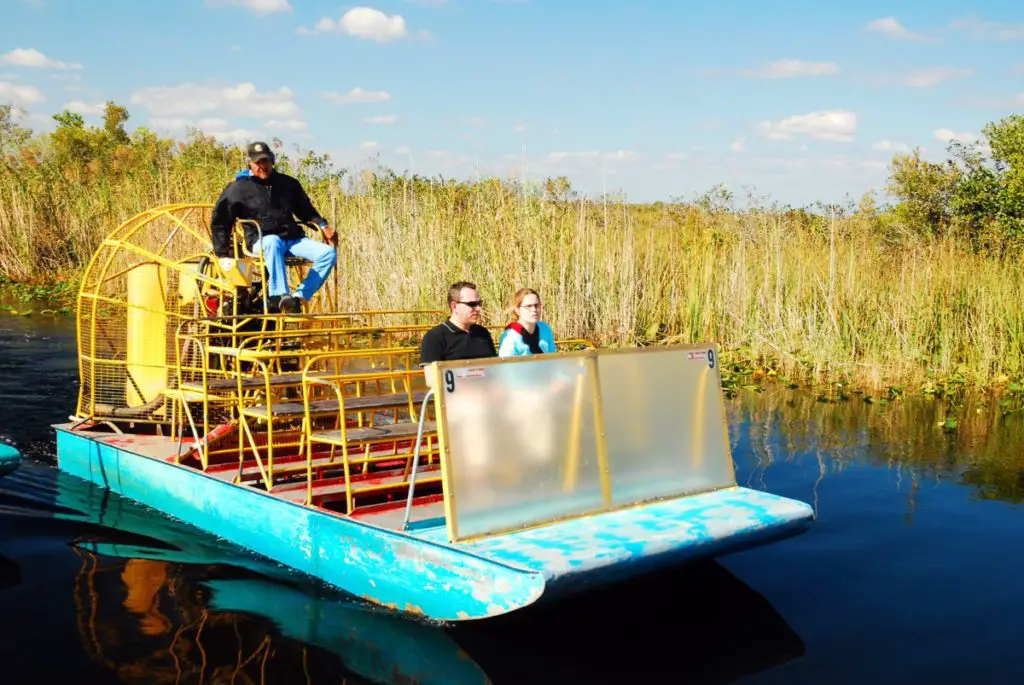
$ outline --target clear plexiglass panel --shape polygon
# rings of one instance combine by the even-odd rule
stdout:
[[[602,351],[597,358],[613,503],[620,506],[655,498],[705,491],[736,484],[729,448],[715,346],[697,349],[673,347]]]
[[[454,541],[604,511],[658,498],[686,495],[735,485],[715,347],[678,347],[600,350],[510,359],[440,363],[442,412],[448,460],[445,487],[452,516],[448,526]]]
[[[447,495],[457,526],[457,539],[512,529],[600,510],[604,507],[597,457],[596,388],[594,381],[594,359],[587,357],[537,356],[471,365],[452,362],[441,364],[441,387],[448,456]]]

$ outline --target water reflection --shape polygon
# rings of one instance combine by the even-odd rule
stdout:
[[[41,526],[48,523],[65,529],[81,561],[74,577],[74,600],[80,639],[90,657],[128,682],[336,682],[342,674],[349,683],[479,684],[488,682],[486,675],[442,629],[379,611],[280,566],[79,479],[30,463],[0,483],[0,514],[29,520],[35,525],[18,527],[34,539],[42,539]]]
[[[892,472],[895,487],[907,495],[910,514],[913,510],[915,493],[923,482],[944,482],[971,487],[976,498],[1017,503],[1024,501],[1024,416],[1020,412],[1003,415],[991,401],[979,396],[968,396],[956,410],[948,410],[944,402],[914,396],[885,404],[867,403],[858,394],[842,402],[820,402],[810,392],[773,389],[759,394],[743,393],[731,404],[730,431],[736,454],[753,462],[745,477],[748,486],[764,487],[764,475],[773,464],[813,457],[819,483],[830,474],[841,473],[856,464],[883,466]],[[954,430],[946,430],[943,425],[950,416],[957,422]]]
[[[725,683],[801,656],[803,643],[766,599],[717,563],[677,569],[627,584],[485,622],[442,627],[417,622],[372,609],[294,573],[78,479],[37,464],[29,464],[0,483],[0,525],[5,517],[22,519],[16,529],[35,541],[47,537],[45,526],[57,526],[68,535],[76,555],[73,599],[78,638],[90,660],[123,682],[262,682],[433,683],[615,682],[647,677],[676,677],[679,660],[685,660],[688,683]],[[13,562],[13,583],[19,583],[17,565]]]
[[[666,682],[684,682],[690,685],[720,685],[785,664],[804,655],[804,643],[773,606],[762,596],[716,561],[670,570],[562,602],[524,609],[480,624],[455,627],[451,633],[487,671],[497,685],[520,683],[536,684]]]

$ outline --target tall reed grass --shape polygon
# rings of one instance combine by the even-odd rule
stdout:
[[[446,284],[461,277],[477,281],[495,317],[515,289],[525,285],[538,289],[545,303],[545,314],[561,336],[591,336],[608,345],[716,341],[737,355],[779,375],[847,382],[873,389],[940,382],[952,375],[984,384],[1024,374],[1022,266],[967,253],[948,241],[920,241],[893,247],[879,234],[877,222],[863,215],[809,224],[774,213],[714,214],[692,207],[638,207],[516,198],[497,185],[480,184],[460,198],[458,190],[435,189],[423,196],[409,191],[399,181],[338,203],[338,222],[343,231],[341,268],[352,306],[441,305]]]
[[[304,181],[317,207],[340,229],[339,269],[348,308],[442,306],[447,284],[463,278],[478,282],[491,321],[503,321],[505,304],[517,287],[530,286],[541,292],[546,316],[560,337],[588,337],[608,346],[715,340],[735,358],[773,374],[822,382],[843,381],[877,390],[893,385],[918,386],[953,375],[988,385],[1024,376],[1024,306],[1021,265],[969,253],[948,240],[892,239],[879,216],[857,211],[835,219],[792,211],[725,212],[676,203],[642,206],[553,197],[498,180],[455,183],[382,174],[356,177],[344,184],[314,155],[284,165]],[[83,164],[59,163],[44,147],[27,145],[0,170],[0,274],[20,281],[74,278],[105,235],[118,223],[151,206],[178,201],[212,202],[243,164],[240,150],[220,147],[203,138],[176,143],[145,135]]]

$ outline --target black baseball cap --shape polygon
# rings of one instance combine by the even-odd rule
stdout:
[[[247,149],[247,153],[249,158],[252,162],[256,162],[262,159],[268,159],[273,164],[275,157],[269,146],[264,142],[257,141],[250,144]]]

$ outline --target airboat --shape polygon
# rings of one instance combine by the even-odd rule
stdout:
[[[148,210],[122,223],[101,243],[84,273],[77,302],[80,384],[76,411],[56,426],[58,468],[372,603],[407,615],[448,622],[483,619],[625,579],[658,568],[774,542],[807,530],[815,515],[807,503],[737,485],[729,441],[716,344],[692,344],[606,349],[584,340],[559,340],[556,354],[419,364],[419,340],[445,313],[429,309],[342,311],[346,275],[336,272],[303,313],[274,313],[267,308],[261,259],[245,252],[238,226],[234,262],[223,266],[209,251],[210,204],[171,204]],[[302,279],[305,264],[288,264],[290,278]]]

